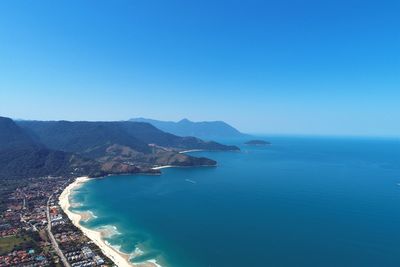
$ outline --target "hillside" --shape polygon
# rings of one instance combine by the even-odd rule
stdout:
[[[127,146],[139,152],[149,153],[150,149],[147,144],[139,140],[122,129],[118,123],[114,122],[80,122],[58,121],[18,121],[17,124],[25,130],[30,133],[33,138],[47,146],[48,148],[65,151],[78,153],[93,158],[103,155],[106,149],[109,145],[116,144]]]
[[[136,138],[147,144],[153,143],[160,146],[174,148],[180,150],[194,149],[215,150],[225,151],[230,150],[239,150],[239,148],[235,146],[224,145],[213,141],[204,141],[196,137],[191,136],[187,136],[183,137],[168,133],[148,123],[140,122],[134,122],[129,121],[125,122],[118,122],[128,133],[132,135]]]
[[[93,158],[99,157],[107,153],[107,149],[113,145],[125,146],[139,153],[148,154],[152,152],[149,144],[153,144],[168,150],[204,149],[209,150],[239,150],[234,146],[228,146],[213,142],[206,142],[194,137],[181,137],[168,133],[166,133],[147,123],[137,122],[78,122],[56,121],[19,121],[18,125],[29,132],[34,138],[50,148],[65,151],[78,153]]]
[[[191,166],[215,165],[217,163],[211,159],[194,157],[178,152],[184,149],[236,150],[236,147],[228,146],[213,142],[205,142],[194,137],[182,138],[162,131],[147,123],[123,122],[79,122],[57,121],[48,122],[38,121],[21,121],[15,122],[8,118],[0,117],[0,178],[9,178],[7,179],[54,175],[73,176],[82,175],[97,176],[109,174],[132,173],[144,172],[149,173],[159,173],[153,167],[162,165]]]
[[[4,174],[17,176],[58,174],[65,175],[70,173],[95,176],[110,174],[148,172],[152,173],[159,172],[151,168],[162,165],[191,166],[217,165],[215,161],[205,158],[199,158],[180,153],[183,150],[194,149],[217,150],[238,150],[237,146],[227,146],[212,141],[206,142],[194,137],[181,137],[162,131],[147,123],[131,122],[88,122],[82,121],[78,122],[60,121],[17,121],[16,123],[9,119],[4,118],[3,123],[0,127],[1,132],[0,141],[0,163],[8,168],[0,170]],[[27,168],[16,168],[21,164]]]
[[[0,117],[0,150],[11,149],[15,148],[28,147],[36,148],[41,146],[33,140],[30,136],[17,125],[16,125],[14,121],[8,118]]]
[[[88,173],[92,174],[96,167],[90,162],[81,159],[70,153],[48,149],[43,145],[32,139],[27,132],[22,129],[9,118],[0,117],[0,178],[6,178],[10,179],[15,178],[55,175],[69,175],[72,171]]]
[[[187,119],[182,120],[177,122],[169,121],[163,121],[141,118],[137,118],[129,120],[136,122],[144,122],[149,123],[161,130],[175,135],[182,136],[192,136],[203,139],[207,140],[218,139],[227,139],[248,137],[248,135],[242,133],[233,127],[226,123],[222,121],[214,121],[194,122]]]

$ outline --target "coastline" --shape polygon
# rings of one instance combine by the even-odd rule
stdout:
[[[87,177],[78,177],[75,181],[68,185],[61,194],[59,198],[59,204],[60,206],[75,226],[79,228],[82,232],[98,246],[106,256],[112,260],[117,267],[162,267],[154,260],[149,260],[145,262],[139,263],[130,263],[130,254],[125,254],[117,250],[110,245],[104,240],[101,232],[86,228],[80,224],[80,221],[85,219],[82,214],[76,213],[70,211],[71,204],[69,198],[73,190],[74,190],[91,179]]]
[[[207,165],[191,166],[184,166],[168,165],[162,165],[164,166],[160,166],[151,168],[153,170],[157,170],[169,168],[186,168],[203,167],[215,167],[218,165]]]
[[[168,168],[173,168],[186,167],[184,166],[180,166],[168,165],[164,165],[162,166],[153,167],[150,169],[154,170],[158,170]],[[198,149],[194,149],[190,150],[186,150],[178,152],[179,153],[181,154],[193,152],[199,152],[204,151],[206,150]],[[194,167],[192,166],[187,166],[190,167]],[[208,165],[203,165],[206,166]]]
[[[182,154],[185,153],[196,152],[207,151],[203,149],[192,149],[190,150],[186,150],[178,152]]]
[[[153,170],[158,170],[168,168],[176,167],[177,166],[169,165],[163,165],[165,166],[161,166],[150,168]]]

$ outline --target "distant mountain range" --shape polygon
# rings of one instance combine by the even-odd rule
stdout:
[[[195,136],[195,137],[207,140],[218,139],[225,139],[240,138],[249,137],[249,135],[242,133],[238,130],[226,123],[222,121],[214,121],[194,122],[187,119],[183,119],[177,122],[169,121],[162,121],[150,119],[142,118],[135,118],[130,120],[136,122],[142,122],[149,123],[153,125],[157,128],[169,133],[180,136]]]
[[[151,168],[162,165],[189,166],[213,165],[217,163],[210,159],[193,157],[179,152],[183,150],[199,149],[212,150],[238,150],[237,146],[228,146],[215,142],[202,140],[195,137],[180,137],[172,134],[166,133],[147,123],[126,121],[118,122],[98,122],[42,121],[14,121],[8,118],[0,117],[0,177],[28,177],[52,175],[84,175],[95,176],[120,173],[157,172]]]

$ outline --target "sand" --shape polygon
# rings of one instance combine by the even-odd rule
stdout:
[[[163,166],[154,167],[151,169],[156,170],[162,169],[175,167],[176,166],[169,165],[165,165]]]
[[[154,260],[150,260],[142,263],[138,263],[132,264],[129,260],[130,255],[122,253],[116,250],[112,247],[106,244],[105,240],[103,240],[101,232],[89,229],[80,225],[80,221],[88,218],[82,218],[81,214],[71,212],[69,209],[71,205],[69,201],[69,197],[72,191],[84,183],[91,179],[87,177],[79,177],[72,183],[66,187],[62,193],[59,198],[59,202],[60,206],[64,211],[75,226],[79,228],[82,232],[98,246],[106,256],[112,260],[117,266],[122,267],[162,267]]]
[[[186,150],[178,152],[180,153],[184,153],[197,152],[206,151],[202,149],[192,149],[190,150]]]

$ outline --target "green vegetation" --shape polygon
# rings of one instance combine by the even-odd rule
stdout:
[[[239,150],[234,146],[227,146],[214,142],[206,142],[200,139],[193,137],[182,137],[167,133],[160,130],[149,123],[125,121],[113,122],[89,122],[81,121],[77,122],[59,121],[18,121],[17,123],[20,127],[38,138],[41,143],[52,149],[79,153],[91,158],[95,158],[104,155],[104,150],[111,145],[116,144],[128,147],[138,152],[147,153],[152,153],[148,145],[152,143],[160,146],[187,149],[227,150]]]
[[[3,255],[8,253],[14,250],[24,250],[33,249],[37,252],[43,251],[42,250],[39,245],[40,240],[41,240],[37,232],[24,232],[26,233],[22,233],[19,235],[0,238],[0,255]]]
[[[14,248],[19,246],[25,242],[23,237],[13,236],[9,236],[11,237],[6,237],[0,238],[0,255],[3,255],[8,253],[15,249]]]
[[[228,146],[210,141],[206,141],[193,137],[180,137],[160,130],[148,123],[124,121],[114,122],[88,122],[82,121],[78,122],[58,121],[21,121],[15,122],[8,118],[0,117],[0,179],[15,179],[50,176],[61,176],[65,177],[86,175],[94,177],[109,174],[132,173],[144,172],[155,173],[159,172],[150,168],[156,165],[170,165],[185,166],[216,165],[215,161],[205,158],[198,158],[188,155],[178,153],[179,150],[199,149],[212,150],[240,150],[235,146]],[[0,202],[0,210],[5,204]]]
[[[0,213],[4,212],[7,208],[7,200],[9,196],[16,188],[25,186],[28,182],[28,179],[0,179]]]
[[[34,177],[52,175],[59,175],[71,173],[70,164],[72,154],[59,151],[55,151],[47,148],[38,142],[27,132],[19,127],[15,122],[8,118],[0,117],[0,179],[8,179]]]

